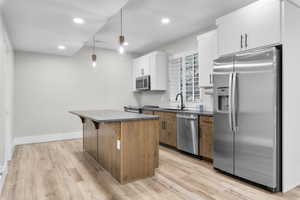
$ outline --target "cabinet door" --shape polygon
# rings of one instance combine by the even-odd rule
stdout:
[[[138,58],[133,61],[133,65],[135,67],[133,67],[134,69],[133,70],[135,79],[137,77],[143,76],[150,75],[150,71],[149,67],[150,69],[149,62],[149,56],[145,55],[147,56],[143,56]]]
[[[199,69],[199,85],[202,86],[208,86],[212,85],[212,78],[213,60],[218,58],[217,57],[217,32],[218,31],[214,30],[198,36],[198,51],[199,55],[198,59]]]
[[[163,144],[167,144],[167,136],[165,127],[165,123],[164,114],[163,112],[159,112],[155,111],[154,114],[154,115],[158,115],[159,117],[159,142]]]
[[[143,55],[140,59],[140,61],[139,72],[140,76],[145,76],[150,75],[150,59],[148,55],[144,56]]]
[[[140,72],[141,60],[142,59],[138,58],[134,60],[133,61],[133,69],[134,79],[137,77],[141,76]]]
[[[269,0],[267,1],[257,1],[249,5],[220,18],[217,20],[218,32],[218,52],[219,56],[237,52],[239,51],[261,47],[273,44],[281,43],[281,0]]]
[[[241,38],[243,31],[241,19],[238,18],[238,13],[232,13],[218,20],[217,21],[218,30],[217,28],[218,36],[218,57],[222,56],[223,55],[229,54],[243,50],[242,49],[242,43]]]
[[[149,66],[151,78],[151,90],[154,91],[162,91],[167,90],[168,84],[168,63],[167,54],[163,52],[154,52],[150,54],[149,55]]]
[[[200,147],[200,155],[206,158],[213,159],[213,127],[212,122],[213,124],[213,119],[212,117],[202,116],[200,118],[200,125],[199,123],[200,131],[200,143],[199,141]]]
[[[166,134],[167,140],[167,144],[174,147],[177,147],[177,143],[176,124],[176,113],[164,113],[165,127]]]
[[[270,0],[266,1],[259,1],[254,3],[247,7],[245,20],[246,28],[248,28],[244,31],[247,36],[247,49],[249,49],[266,46],[272,44],[281,43],[281,2],[278,0]]]
[[[99,129],[98,146],[98,161],[103,168],[110,172],[112,176],[116,178],[119,181],[121,181],[121,149],[118,149],[116,144],[118,140],[122,143],[121,136],[121,123],[119,122],[112,122],[108,123],[101,123],[101,128]]]

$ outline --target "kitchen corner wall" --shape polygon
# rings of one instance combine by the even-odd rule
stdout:
[[[185,52],[196,51],[198,50],[198,45],[197,36],[200,34],[205,33],[215,28],[216,27],[208,27],[208,28],[198,33],[192,34],[188,36],[168,44],[161,47],[153,50],[165,51],[170,56],[183,53]],[[142,106],[143,105],[149,105],[170,106],[175,106],[178,104],[176,103],[170,103],[169,100],[170,99],[168,91],[164,92],[146,92],[136,93],[137,99],[138,97],[138,105]],[[202,100],[205,105],[206,109],[211,110],[212,110],[212,97],[207,95],[202,95]],[[201,54],[199,57],[200,57],[201,60]],[[192,106],[194,105],[190,105],[188,106]]]
[[[10,158],[11,154],[12,127],[13,115],[13,91],[14,77],[13,79],[14,73],[14,53],[4,21],[0,10],[0,172],[6,168],[7,162]],[[1,179],[0,182],[1,185]]]
[[[98,64],[96,68],[92,68],[90,58],[92,51],[90,48],[85,47],[73,56],[69,57],[50,55],[16,51],[15,106],[15,137],[36,136],[78,132],[82,130],[81,122],[79,118],[67,112],[73,110],[102,109],[122,109],[125,104],[137,105],[137,101],[132,90],[132,55],[127,55],[121,56],[117,52],[109,50],[96,49],[96,53],[98,58]]]

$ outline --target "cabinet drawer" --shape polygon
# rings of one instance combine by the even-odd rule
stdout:
[[[165,119],[170,120],[175,119],[176,121],[176,113],[169,113],[165,112],[164,114],[164,118],[167,118]]]
[[[200,124],[212,124],[213,122],[213,117],[207,116],[201,116],[200,119]]]

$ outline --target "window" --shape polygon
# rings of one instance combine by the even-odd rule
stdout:
[[[186,102],[198,102],[200,98],[199,76],[198,58],[198,54],[193,54],[185,57],[185,94]]]
[[[169,67],[169,90],[170,100],[171,102],[175,102],[176,101],[175,98],[177,94],[183,91],[183,60],[180,56],[179,58],[175,58],[170,60]]]
[[[176,102],[175,98],[177,93],[183,92],[184,98],[186,103],[192,103],[199,102],[200,100],[199,74],[198,53],[191,53],[187,54],[183,54],[179,56],[175,56],[169,60],[169,93],[171,102]]]

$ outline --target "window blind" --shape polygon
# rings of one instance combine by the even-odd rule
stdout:
[[[189,53],[191,54],[186,54],[169,60],[169,90],[170,102],[176,102],[175,98],[177,93],[183,92],[185,102],[189,103],[200,102],[200,95],[199,76],[198,53]]]
[[[185,57],[185,97],[187,102],[197,102],[200,100],[200,96],[199,77],[199,70],[198,59],[198,55],[197,53],[195,54],[189,55]]]
[[[170,101],[172,102],[176,102],[175,97],[176,99],[176,94],[182,92],[183,82],[183,58],[181,57],[177,58],[174,58],[169,61],[169,79],[168,83],[169,87],[169,91]]]

